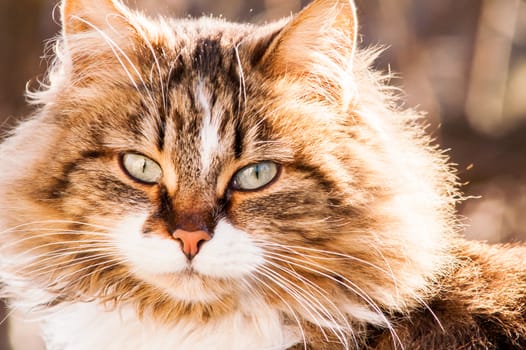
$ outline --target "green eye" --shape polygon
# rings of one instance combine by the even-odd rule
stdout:
[[[260,189],[275,179],[278,174],[278,165],[269,161],[259,163],[250,165],[239,170],[233,177],[233,185],[234,189],[250,191]]]
[[[151,184],[158,182],[161,177],[162,173],[161,167],[157,163],[151,159],[145,156],[139,154],[131,153],[125,153],[121,159],[122,166],[126,173],[134,179],[140,182]]]

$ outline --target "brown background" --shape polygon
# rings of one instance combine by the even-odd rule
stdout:
[[[379,69],[397,71],[400,78],[392,81],[405,89],[407,105],[427,111],[430,123],[429,130],[443,147],[448,149],[453,162],[457,164],[464,193],[473,198],[458,207],[467,225],[466,234],[469,238],[487,240],[492,242],[526,240],[526,2],[518,0],[357,0],[361,27],[361,46],[382,45],[388,48],[377,64]],[[59,31],[56,1],[44,0],[0,0],[0,131],[8,130],[18,119],[32,111],[24,102],[24,86],[36,87],[38,79],[46,69],[47,60],[42,57],[46,41]],[[260,22],[286,16],[298,10],[310,1],[303,0],[136,0],[128,3],[133,7],[140,8],[153,15],[160,13],[176,16],[211,14],[221,15],[230,20]],[[0,350],[7,349],[5,327],[0,327]]]

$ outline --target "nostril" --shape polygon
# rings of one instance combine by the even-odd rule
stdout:
[[[201,246],[208,240],[203,239],[199,241],[198,241],[197,246],[198,250],[197,248],[198,252],[201,248]]]
[[[179,240],[182,244],[182,250],[185,255],[191,260],[199,251],[199,250],[204,243],[205,242],[211,239],[211,235],[207,232],[202,230],[194,231],[187,231],[180,229],[176,229],[172,235],[174,239]]]

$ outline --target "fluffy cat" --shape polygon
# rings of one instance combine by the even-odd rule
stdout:
[[[48,350],[137,349],[526,349],[526,248],[522,246],[490,246],[461,239],[454,209],[457,200],[456,178],[443,153],[431,144],[416,112],[401,109],[392,89],[383,84],[386,77],[370,69],[376,53],[357,47],[357,18],[352,0],[316,0],[294,17],[263,26],[229,23],[212,17],[193,20],[149,19],[114,0],[63,0],[61,7],[63,32],[56,45],[56,60],[42,89],[30,95],[39,107],[33,116],[20,124],[0,147],[0,225],[2,237],[0,275],[9,304],[40,324]]]

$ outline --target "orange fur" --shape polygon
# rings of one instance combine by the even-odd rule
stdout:
[[[151,20],[113,0],[98,0],[98,7],[85,0],[65,0],[62,7],[63,35],[57,44],[56,62],[50,70],[48,85],[29,95],[39,107],[34,116],[22,123],[0,147],[4,170],[0,175],[0,225],[6,244],[0,250],[5,291],[16,307],[28,307],[51,317],[61,312],[61,306],[94,303],[116,310],[132,304],[138,319],[150,319],[158,326],[173,327],[184,320],[206,326],[241,311],[249,319],[257,318],[258,309],[246,311],[247,304],[278,313],[280,322],[297,337],[295,348],[354,349],[498,348],[502,346],[524,346],[526,337],[524,304],[526,287],[524,247],[490,247],[461,240],[453,207],[459,200],[455,175],[445,155],[432,144],[416,111],[399,109],[395,91],[385,84],[386,77],[370,68],[377,53],[356,46],[357,24],[354,3],[344,0],[316,0],[294,18],[259,27],[206,18],[194,20]],[[211,261],[198,265],[219,237],[204,243],[200,254],[182,270],[169,270],[179,243],[171,237],[176,226],[189,221],[212,232],[221,225],[224,246]],[[280,165],[279,177],[257,191],[239,191],[231,184],[236,173],[245,166],[268,160]],[[123,167],[121,155],[127,152],[144,155],[159,165],[163,174],[159,183],[149,184],[133,180]],[[218,142],[202,148],[204,128]],[[233,264],[229,259],[237,244],[245,244]],[[145,245],[160,242],[158,256]],[[228,235],[237,235],[240,239],[228,242]]]

